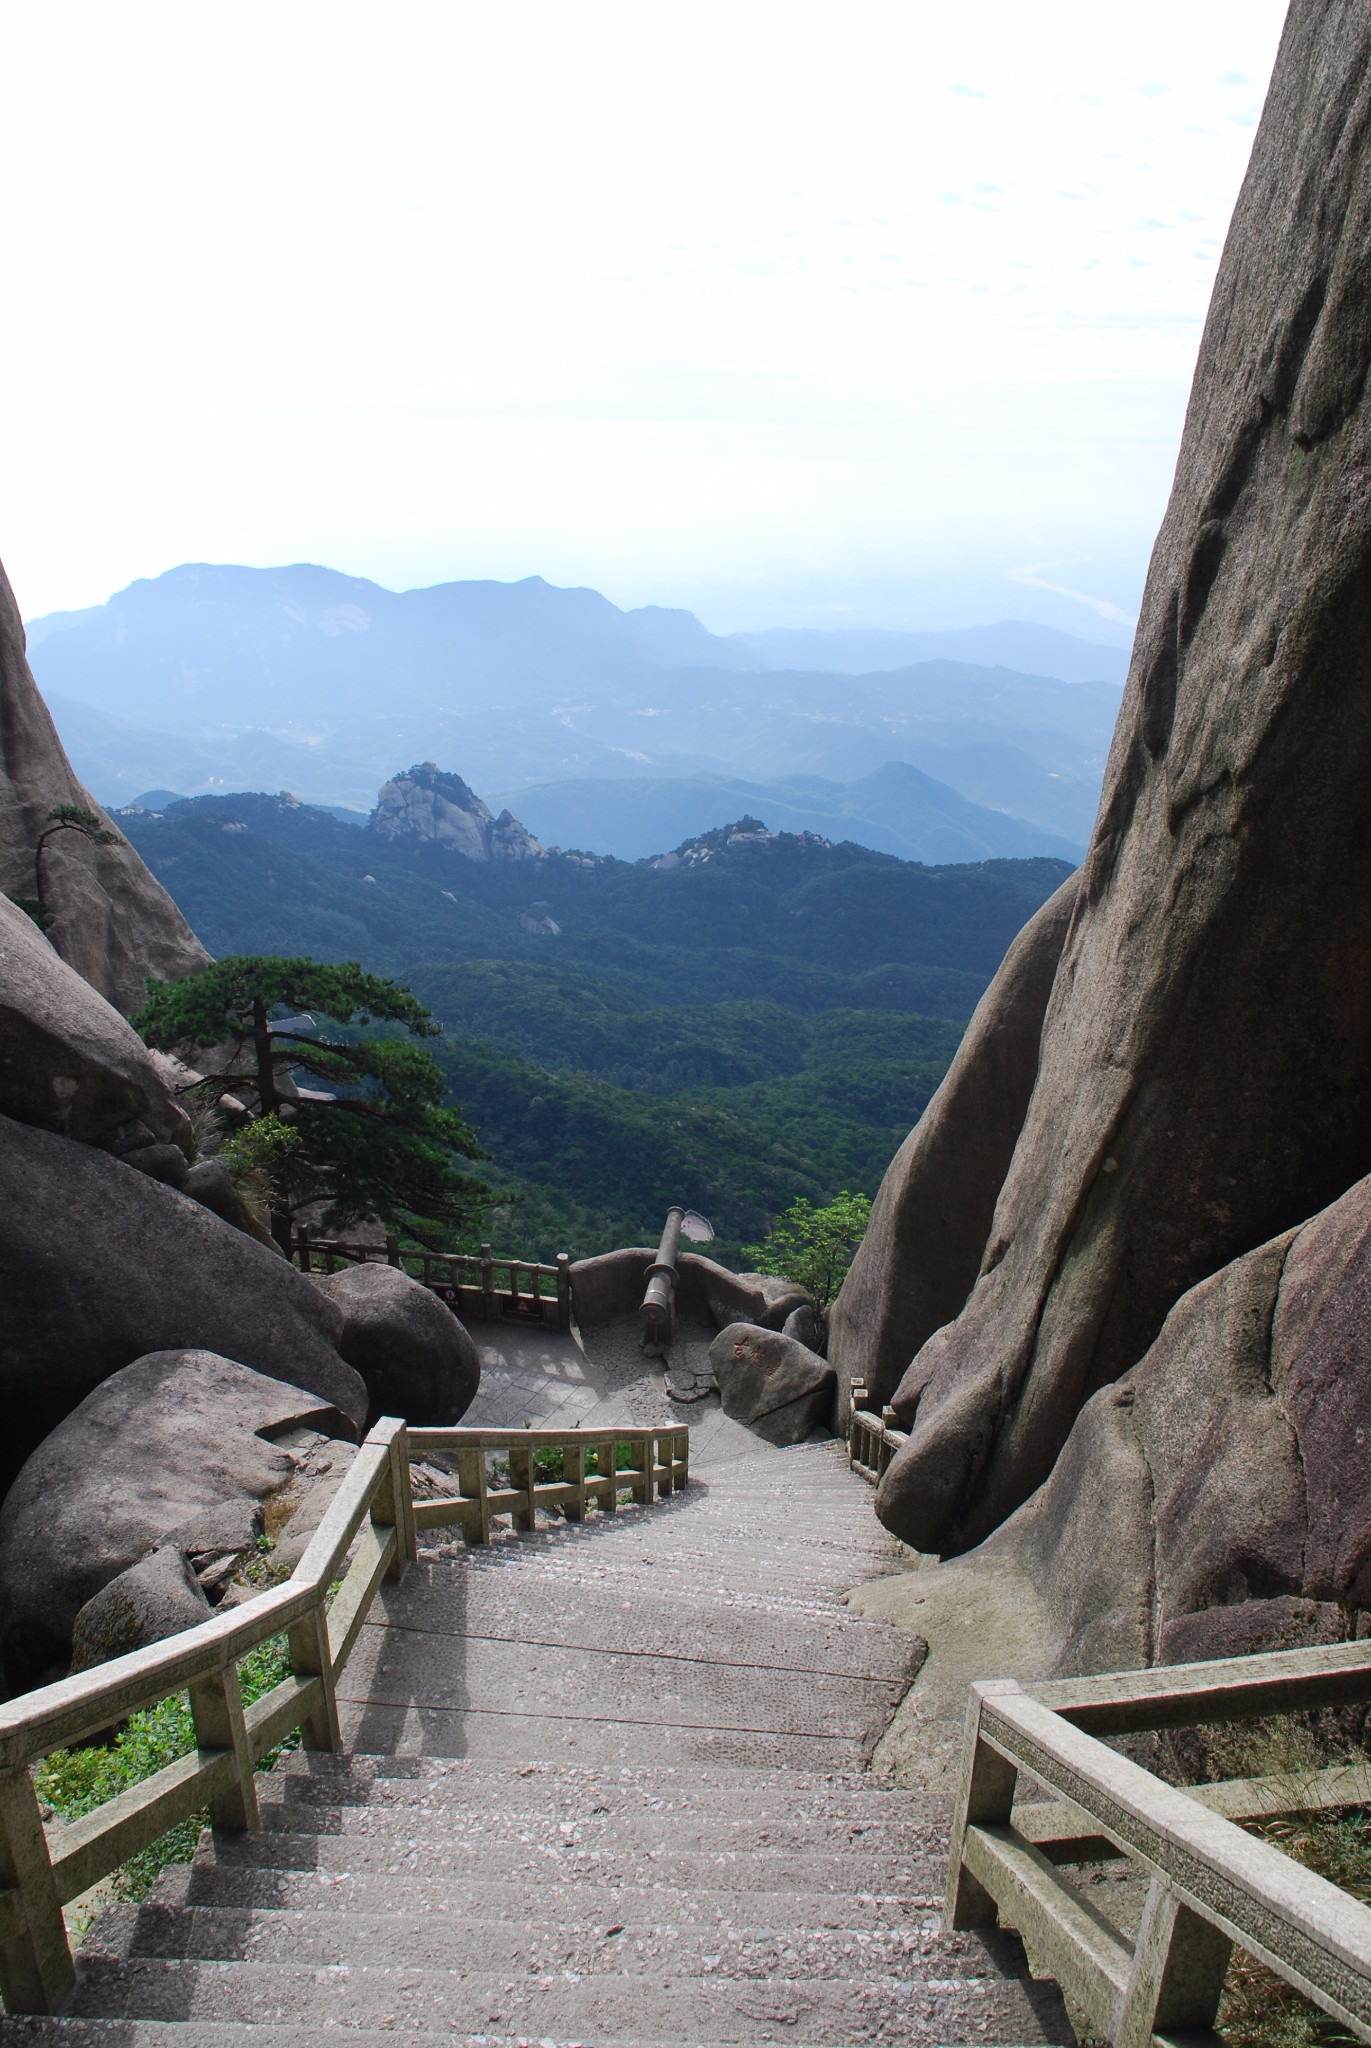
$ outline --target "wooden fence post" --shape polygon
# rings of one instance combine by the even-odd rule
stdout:
[[[1194,2033],[1202,2037],[1213,2027],[1233,1945],[1225,1934],[1177,1900],[1168,1882],[1158,1875],[1151,1883],[1135,1946],[1133,1966],[1127,1988],[1116,2004],[1110,2038],[1117,2048],[1151,2048],[1154,2034]]]
[[[850,1467],[860,1462],[858,1445],[862,1432],[858,1417],[866,1398],[866,1389],[864,1377],[849,1377],[848,1447]]]
[[[304,1224],[299,1226],[296,1231],[296,1246],[299,1258],[299,1269],[306,1274],[312,1271],[310,1242],[311,1226]]]
[[[617,1494],[618,1490],[617,1439],[612,1437],[606,1442],[601,1442],[598,1453],[598,1469],[601,1475],[608,1474],[610,1483],[602,1504],[605,1512],[616,1513],[618,1505]]]
[[[509,1458],[511,1486],[524,1489],[525,1499],[524,1504],[513,1509],[512,1518],[516,1528],[531,1534],[536,1528],[536,1503],[534,1491],[536,1480],[533,1445],[531,1444],[509,1446]]]
[[[389,1455],[389,1469],[385,1480],[378,1489],[371,1508],[371,1521],[378,1526],[394,1526],[397,1540],[396,1553],[386,1576],[400,1578],[407,1564],[418,1556],[409,1465],[408,1433],[404,1421],[394,1417],[383,1417],[369,1434],[366,1442],[387,1444]]]
[[[1017,1781],[1017,1768],[988,1745],[981,1736],[982,1705],[985,1698],[1023,1690],[1015,1680],[973,1682],[969,1694],[962,1753],[961,1779],[957,1796],[949,1852],[945,1923],[949,1931],[994,1927],[998,1921],[998,1909],[992,1897],[963,1866],[963,1846],[968,1826],[1009,1824],[1011,1818]]]
[[[563,1477],[565,1482],[575,1487],[576,1491],[572,1499],[563,1503],[563,1511],[568,1521],[579,1522],[584,1521],[586,1506],[585,1465],[586,1453],[584,1444],[566,1444],[563,1449]]]
[[[36,1794],[29,1771],[21,1766],[0,1772],[0,1881],[6,1910],[0,1920],[0,1990],[9,2013],[47,2014],[58,2010],[74,1982],[74,1969]]]
[[[563,1252],[556,1255],[557,1282],[557,1327],[563,1331],[570,1331],[573,1321],[573,1292],[570,1257]]]
[[[342,1746],[334,1675],[325,1610],[321,1598],[316,1606],[287,1632],[292,1673],[301,1677],[318,1677],[321,1681],[323,1696],[319,1706],[301,1725],[302,1746],[308,1750],[336,1751]]]
[[[459,1447],[457,1455],[459,1484],[463,1498],[476,1503],[474,1511],[465,1518],[464,1529],[468,1543],[488,1544],[490,1539],[491,1514],[488,1499],[486,1456],[484,1448],[478,1445]]]
[[[189,1696],[197,1747],[202,1750],[227,1750],[234,1756],[237,1783],[208,1803],[212,1826],[234,1831],[251,1830],[259,1824],[255,1777],[255,1763],[247,1732],[236,1665],[231,1662],[190,1683]]]
[[[488,1242],[480,1246],[480,1274],[482,1298],[482,1315],[487,1320],[493,1320],[495,1315],[495,1294],[493,1276],[492,1248]]]

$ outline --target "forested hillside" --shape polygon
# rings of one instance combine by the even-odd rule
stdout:
[[[932,868],[796,835],[710,834],[664,866],[554,855],[509,862],[475,862],[421,837],[386,840],[284,797],[249,796],[179,803],[163,814],[122,814],[119,823],[214,952],[271,952],[355,960],[410,984],[447,1027],[436,1048],[464,1110],[495,1157],[495,1178],[520,1196],[490,1226],[504,1245],[531,1253],[586,1252],[652,1235],[668,1202],[681,1198],[711,1215],[727,1253],[758,1236],[797,1195],[823,1200],[845,1186],[873,1191],[889,1158],[941,1079],[965,1022],[1014,933],[1068,870],[1051,859]]]

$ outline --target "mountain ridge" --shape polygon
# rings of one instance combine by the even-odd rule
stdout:
[[[727,776],[760,783],[803,773],[852,782],[900,759],[976,802],[1080,847],[1090,831],[1119,698],[1116,683],[1062,679],[940,656],[905,667],[840,672],[778,665],[772,654],[708,632],[691,613],[652,606],[625,613],[592,589],[563,590],[535,577],[516,584],[452,583],[400,594],[313,564],[268,571],[201,563],[132,584],[102,607],[34,627],[34,664],[83,775],[100,794],[115,802],[153,786],[202,790],[289,787],[311,800],[370,808],[382,769],[429,757],[458,759],[480,787],[503,790],[577,778]],[[1006,626],[999,641],[974,628],[937,644],[1004,655]],[[1055,643],[1039,629],[1025,658]],[[933,644],[896,638],[901,654]]]
[[[765,628],[715,635],[688,608],[654,605],[619,607],[590,586],[558,586],[536,574],[520,579],[456,579],[399,590],[319,564],[302,562],[261,569],[239,564],[184,563],[153,577],[138,578],[101,604],[38,615],[24,622],[31,650],[56,636],[94,621],[137,593],[222,577],[328,579],[337,603],[437,601],[460,592],[488,605],[524,592],[578,601],[584,609],[607,610],[631,626],[645,651],[655,642],[665,666],[690,665],[681,656],[708,647],[720,665],[744,670],[786,668],[854,674],[903,667],[927,658],[974,659],[978,665],[1001,665],[1068,681],[1102,681],[1121,685],[1127,668],[1127,650],[1111,643],[1091,641],[1033,621],[1009,619],[969,627],[934,629],[847,628]],[[1039,658],[1025,669],[1021,656],[1031,647]]]
[[[683,1194],[708,1210],[725,1246],[740,1249],[798,1194],[825,1201],[844,1187],[873,1187],[905,1124],[928,1102],[1006,945],[1067,871],[1048,859],[926,867],[853,845],[764,831],[751,819],[670,849],[678,857],[631,863],[544,848],[527,858],[472,858],[454,837],[436,838],[422,808],[402,807],[409,826],[393,836],[338,819],[286,796],[199,797],[117,820],[214,950],[355,959],[405,982],[449,1029],[434,1045],[458,1101],[526,1199],[492,1221],[504,1242],[538,1257],[553,1249],[603,1250],[659,1229],[659,1212]],[[491,810],[468,789],[476,822]]]

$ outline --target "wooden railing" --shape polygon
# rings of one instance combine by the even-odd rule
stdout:
[[[585,1431],[528,1430],[484,1431],[434,1427],[409,1431],[411,1454],[429,1458],[456,1479],[458,1492],[414,1502],[414,1518],[419,1530],[459,1523],[469,1545],[488,1542],[492,1515],[510,1512],[516,1527],[529,1532],[535,1527],[537,1510],[561,1508],[569,1521],[581,1521],[592,1502],[610,1514],[617,1509],[619,1489],[629,1490],[635,1502],[645,1504],[680,1489],[688,1480],[688,1429]],[[539,1452],[560,1452],[561,1477],[539,1477]],[[503,1454],[508,1483],[491,1486],[488,1465],[490,1453]],[[629,1462],[621,1467],[617,1462],[620,1446],[628,1450]]]
[[[380,1243],[321,1238],[304,1226],[294,1233],[292,1256],[303,1271],[333,1272],[348,1264],[383,1263],[407,1272],[445,1300],[458,1314],[488,1320],[504,1317],[570,1330],[573,1317],[571,1262],[568,1254],[559,1254],[554,1265],[493,1256],[491,1247],[483,1244],[479,1254],[442,1253],[401,1248],[398,1237],[390,1234]]]
[[[976,1684],[971,1691],[951,1855],[946,1921],[954,1930],[1008,1924],[1018,1929],[1037,1965],[1054,1975],[1092,2034],[1121,2048],[1151,2048],[1154,2042],[1222,2045],[1213,2028],[1231,1951],[1236,1945],[1276,1972],[1363,2041],[1371,2041],[1371,1909],[1236,1822],[1371,1802],[1371,1769],[1364,1765],[1178,1788],[1108,1746],[1099,1737],[1371,1701],[1371,1643],[1361,1643],[1024,1686],[1006,1680]],[[1128,1856],[1151,1880],[1137,1938],[1129,1943],[1062,1867]],[[1021,1773],[1056,1797],[1015,1805]]]
[[[897,1451],[907,1440],[908,1433],[899,1428],[895,1411],[887,1405],[879,1416],[866,1408],[867,1390],[864,1380],[854,1379],[850,1382],[851,1397],[848,1427],[849,1466],[874,1485],[878,1482]]]
[[[336,1688],[383,1577],[397,1577],[416,1554],[417,1530],[459,1521],[473,1543],[489,1540],[491,1515],[510,1511],[518,1528],[531,1529],[538,1508],[562,1507],[570,1519],[581,1519],[590,1501],[613,1512],[621,1487],[643,1504],[677,1490],[688,1478],[688,1431],[682,1427],[661,1431],[411,1429],[389,1417],[370,1432],[289,1581],[189,1630],[0,1705],[0,1994],[9,2013],[48,2013],[58,2010],[75,1976],[62,1907],[173,1827],[207,1808],[214,1827],[242,1831],[257,1825],[256,1765],[297,1727],[307,1749],[333,1750],[340,1746]],[[44,1823],[30,1766],[54,1750],[78,1745],[182,1690],[188,1690],[197,1748],[76,1820]],[[251,1650],[285,1634],[292,1674],[251,1705],[242,1702],[237,1665]],[[415,1501],[411,1470],[416,1455],[456,1467],[459,1492]],[[563,1477],[546,1483],[537,1473],[537,1453],[561,1450]],[[503,1456],[511,1484],[491,1486],[486,1468],[490,1455]],[[628,1446],[629,1464],[618,1468],[618,1446]]]

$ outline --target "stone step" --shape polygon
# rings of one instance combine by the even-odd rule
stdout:
[[[922,1830],[942,1844],[948,1831],[942,1802],[898,1798],[875,1788],[854,1792],[813,1791],[806,1795],[760,1788],[743,1798],[735,1789],[709,1788],[696,1794],[684,1781],[659,1790],[651,1782],[627,1784],[585,1773],[506,1772],[502,1780],[476,1779],[466,1775],[412,1781],[399,1778],[318,1778],[297,1773],[270,1778],[259,1785],[259,1804],[292,1808],[301,1818],[321,1814],[320,1829],[336,1832],[335,1815],[344,1809],[365,1807],[399,1816],[410,1809],[453,1815],[459,1822],[492,1814],[500,1822],[512,1816],[524,1822],[571,1823],[590,1818],[611,1826],[619,1817],[658,1817],[663,1826],[755,1831],[776,1839],[777,1830],[793,1829],[813,1834],[864,1832],[869,1841],[879,1840],[882,1832]]]
[[[891,1814],[950,1823],[950,1804],[861,1770],[816,1772],[745,1766],[699,1768],[627,1766],[610,1771],[559,1762],[533,1761],[514,1764],[499,1759],[377,1756],[297,1750],[284,1754],[258,1786],[262,1795],[349,1804],[377,1796],[389,1800],[519,1801],[549,1811],[562,1800],[657,1801],[697,1813],[792,1810]]]
[[[576,1856],[695,1853],[708,1855],[801,1854],[815,1852],[857,1859],[866,1867],[874,1858],[943,1852],[946,1830],[932,1821],[920,1827],[898,1816],[853,1817],[847,1810],[823,1814],[813,1808],[743,1815],[703,1814],[638,1799],[611,1807],[598,1800],[577,1799],[551,1811],[444,1801],[373,1801],[336,1804],[265,1796],[259,1802],[261,1831],[269,1835],[400,1842],[463,1848],[480,1859],[489,1848],[519,1844]]]
[[[383,1590],[346,1673],[341,1704],[349,1755],[290,1754],[263,1783],[258,1830],[203,1838],[194,1862],[165,1871],[145,1904],[107,1909],[84,1943],[70,2013],[56,2020],[0,2019],[0,2048],[355,2048],[402,2042],[476,2048],[730,2048],[785,2039],[794,2048],[977,2042],[1008,2048],[1073,2040],[1054,1987],[1031,1984],[1015,1937],[940,1932],[947,1807],[867,1777],[859,1767],[922,1654],[912,1639],[852,1615],[842,1596],[854,1582],[898,1567],[902,1558],[833,1440],[777,1452],[714,1418],[690,1488],[667,1501],[466,1548],[459,1531],[427,1531],[420,1563]],[[624,1411],[638,1415],[654,1389],[624,1382]]]
[[[627,1724],[689,1726],[725,1732],[733,1728],[861,1739],[875,1717],[888,1717],[903,1691],[903,1682],[893,1677],[867,1678],[700,1659],[616,1647],[627,1617],[617,1610],[610,1619],[587,1614],[587,1638],[598,1646],[532,1650],[519,1642],[473,1639],[404,1626],[365,1628],[339,1684],[339,1697],[377,1707],[431,1707],[450,1711],[460,1703],[498,1704],[501,1712],[545,1716],[618,1714]]]
[[[540,1532],[470,1549],[441,1536],[441,1530],[426,1531],[424,1564],[460,1564],[478,1580],[511,1570],[521,1547],[534,1553],[548,1584],[564,1584],[591,1592],[612,1573],[614,1582],[640,1591],[653,1588],[698,1599],[700,1592],[717,1593],[721,1543],[700,1549],[641,1559],[624,1548],[612,1551],[612,1530],[603,1532],[603,1552],[596,1556],[579,1547],[570,1555]],[[852,1546],[838,1535],[829,1546],[814,1542],[789,1549],[747,1543],[731,1555],[746,1559],[747,1575],[732,1589],[735,1600],[785,1600],[814,1611],[839,1612],[847,1585],[888,1572],[891,1562],[883,1555],[852,1557]],[[601,1542],[601,1533],[593,1526],[580,1542]],[[844,1579],[839,1560],[849,1561],[851,1574]]]
[[[887,1722],[884,1713],[873,1716],[865,1731],[830,1735],[781,1731],[766,1725],[720,1730],[664,1721],[638,1721],[614,1714],[543,1716],[507,1712],[502,1709],[385,1705],[339,1697],[344,1739],[350,1747],[365,1753],[475,1756],[512,1761],[559,1758],[611,1767],[625,1762],[692,1763],[711,1768],[719,1763],[745,1764],[761,1745],[775,1762],[802,1770],[852,1768],[874,1745]]]
[[[81,1951],[85,1960],[142,1958],[335,1964],[379,1958],[395,1966],[452,1969],[482,1973],[571,1970],[581,1975],[665,1972],[675,1978],[715,1975],[740,1981],[779,1977],[847,1980],[856,1975],[897,1976],[922,1969],[931,1957],[946,1964],[949,1973],[978,1949],[975,1936],[945,1936],[933,1911],[899,1928],[803,1926],[789,1919],[780,1928],[753,1920],[750,1902],[741,1902],[747,1918],[738,1924],[662,1919],[589,1918],[545,1918],[534,1898],[528,1918],[472,1918],[452,1913],[429,1916],[357,1912],[344,1917],[335,1913],[175,1906],[155,1901],[112,1908],[94,1925]]]
[[[439,1525],[422,1533],[424,1548],[443,1549],[445,1562],[459,1560],[478,1578],[491,1578],[517,1568],[520,1555],[534,1555],[550,1576],[589,1586],[624,1572],[646,1587],[655,1581],[673,1582],[673,1589],[716,1588],[729,1555],[723,1540],[729,1525],[721,1519],[717,1531],[705,1531],[699,1545],[684,1549],[660,1545],[644,1555],[649,1531],[640,1525],[632,1543],[616,1523],[569,1525],[532,1534],[501,1534],[497,1525],[490,1545],[468,1547]],[[823,1550],[814,1542],[777,1549],[758,1562],[767,1566],[766,1574],[735,1579],[730,1589],[739,1598],[774,1588],[792,1589],[794,1598],[824,1604],[840,1598],[843,1588],[837,1559],[851,1556],[852,1545],[839,1531]],[[856,1577],[874,1575],[891,1567],[884,1553],[875,1564],[860,1545]],[[754,1559],[756,1548],[751,1543],[736,1555]],[[785,1513],[785,1503],[776,1503],[775,1514]]]
[[[532,1782],[550,1794],[558,1786],[645,1788],[664,1796],[687,1796],[701,1800],[778,1796],[782,1798],[879,1798],[910,1812],[939,1812],[951,1821],[951,1803],[909,1790],[858,1765],[804,1772],[788,1765],[761,1763],[712,1763],[705,1769],[680,1763],[621,1763],[608,1771],[599,1765],[540,1759],[513,1764],[498,1757],[395,1757],[345,1749],[289,1749],[274,1762],[265,1786],[276,1786],[284,1779],[351,1784],[454,1784],[464,1779],[489,1785],[493,1793]]]
[[[750,1495],[736,1492],[731,1482],[714,1489],[695,1483],[669,1501],[657,1501],[649,1508],[621,1504],[617,1513],[593,1512],[580,1524],[551,1516],[536,1533],[515,1531],[507,1511],[493,1518],[497,1539],[487,1546],[474,1546],[471,1555],[489,1569],[500,1569],[510,1557],[533,1550],[547,1557],[585,1558],[596,1554],[648,1556],[658,1565],[711,1553],[717,1562],[717,1541],[722,1531],[738,1539],[734,1548],[773,1557],[798,1570],[840,1544],[846,1556],[851,1546],[864,1556],[899,1557],[899,1545],[872,1517],[870,1502],[808,1502],[799,1513],[792,1513],[793,1496],[785,1489]]]
[[[635,1842],[623,1848],[567,1848],[545,1843],[487,1839],[478,1829],[465,1841],[440,1828],[386,1827],[334,1836],[264,1830],[238,1836],[220,1836],[209,1853],[218,1867],[400,1875],[404,1871],[426,1878],[433,1889],[462,1878],[540,1885],[546,1882],[602,1887],[658,1882],[675,1889],[705,1888],[722,1892],[869,1890],[892,1894],[907,1886],[932,1891],[940,1859],[930,1852],[880,1850],[863,1858],[822,1846],[796,1851],[758,1847],[728,1851],[651,1848]],[[359,1809],[359,1821],[368,1820],[366,1809]]]
[[[916,1640],[885,1625],[859,1620],[838,1603],[828,1602],[803,1615],[762,1590],[736,1597],[724,1586],[699,1587],[689,1597],[664,1595],[653,1587],[636,1590],[630,1598],[621,1585],[593,1581],[576,1603],[567,1603],[565,1583],[531,1575],[513,1606],[506,1588],[492,1574],[466,1573],[460,1582],[464,1590],[463,1636],[466,1641],[518,1643],[529,1653],[543,1648],[586,1649],[588,1617],[596,1616],[596,1644],[607,1629],[607,1645],[627,1654],[675,1655],[718,1664],[739,1664],[758,1669],[802,1669],[841,1678],[906,1681],[915,1658]],[[422,1558],[401,1586],[387,1592],[363,1634],[362,1647],[387,1628],[451,1633],[452,1565]]]
[[[710,1975],[680,1982],[667,1975],[477,1975],[358,1961],[336,1966],[83,1958],[69,2008],[75,2016],[304,2025],[336,2029],[392,2028],[414,2039],[499,2027],[523,2036],[621,2037],[655,2044],[667,2039],[749,2044],[795,2027],[813,2042],[845,2047],[880,2030],[917,2029],[938,2042],[982,2040],[993,2026],[1022,2040],[1062,2038],[1055,1993],[1007,1971],[1024,1963],[1012,1936],[982,1942],[979,1956],[912,1959],[897,1975],[841,1980],[776,1979],[745,1984]]]
[[[110,2020],[85,2017],[0,2017],[0,2043],[6,2048],[339,2048],[340,2038],[351,2048],[393,2048],[405,2038],[393,2028],[349,2028],[343,2037],[337,2028],[203,2021]],[[584,2036],[532,2037],[528,2034],[484,2031],[478,2034],[449,2033],[443,2037],[448,2048],[592,2048]],[[694,2033],[684,2040],[669,2039],[656,2030],[649,2037],[639,2034],[627,2040],[596,2033],[593,2048],[731,2048],[731,2044],[704,2040]],[[1067,2034],[1018,2032],[1011,2036],[979,2029],[967,2038],[991,2048],[1038,2048],[1043,2041],[1070,2040]],[[823,2044],[805,2038],[795,2042],[786,2031],[787,2048],[823,2048]],[[890,2038],[864,2032],[849,2037],[854,2044]]]
[[[869,1886],[771,1892],[761,1889],[674,1888],[661,1879],[600,1887],[555,1875],[540,1882],[536,1903],[541,1919],[594,1920],[607,1927],[618,1922],[711,1926],[899,1929],[924,1923],[942,1909],[942,1865],[925,1870],[913,1865],[911,1879],[895,1891],[880,1894]],[[436,1882],[427,1871],[233,1865],[200,1862],[173,1866],[160,1876],[153,1897],[157,1904],[180,1904],[261,1912],[294,1911],[330,1914],[415,1912],[465,1919],[495,1918],[517,1922],[530,1912],[530,1895],[524,1881],[503,1882],[470,1876]]]

